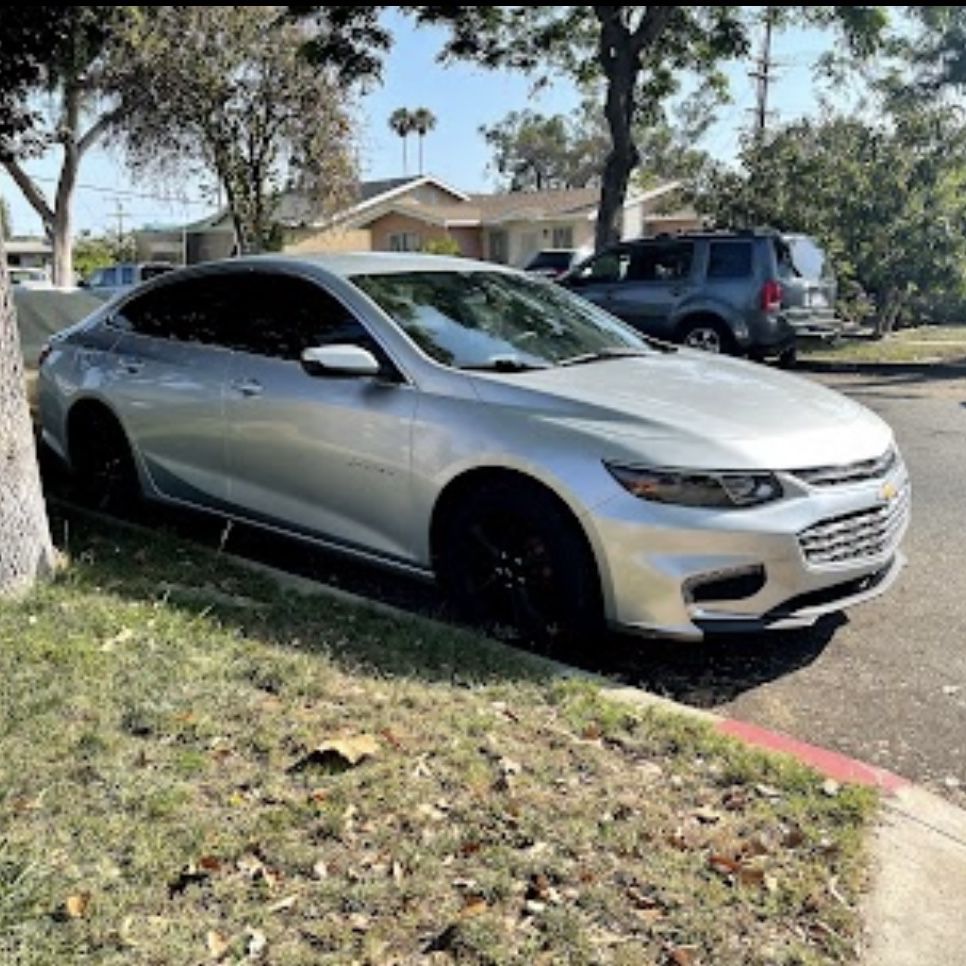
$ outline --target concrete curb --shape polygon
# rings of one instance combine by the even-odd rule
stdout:
[[[926,378],[960,378],[966,376],[966,363],[941,361],[929,362],[837,362],[830,360],[811,360],[806,356],[799,356],[794,372],[811,373],[889,375],[920,375]]]

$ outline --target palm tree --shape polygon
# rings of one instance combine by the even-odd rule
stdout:
[[[390,129],[401,137],[403,146],[403,175],[408,174],[407,144],[408,135],[414,130],[414,114],[405,108],[397,108],[390,116],[388,122]]]
[[[423,174],[423,139],[426,134],[435,128],[437,119],[435,115],[428,109],[424,107],[420,107],[411,113],[411,129],[417,133],[419,140],[419,174]]]

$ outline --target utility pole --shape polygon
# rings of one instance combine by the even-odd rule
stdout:
[[[761,48],[756,69],[748,73],[756,84],[756,106],[754,110],[754,131],[756,140],[760,141],[764,136],[769,113],[767,105],[770,84],[774,77],[775,65],[771,58],[772,35],[775,17],[775,8],[767,5],[763,10],[763,21],[764,29]]]
[[[126,212],[119,196],[116,200],[115,219],[116,217],[118,242],[120,245],[124,232],[124,220]]]

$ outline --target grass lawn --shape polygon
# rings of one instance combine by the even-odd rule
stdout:
[[[791,762],[750,752],[691,719],[609,704],[589,685],[553,679],[542,663],[467,633],[283,593],[264,579],[160,535],[150,540],[74,523],[69,536],[70,568],[25,600],[0,604],[0,962],[164,964],[253,961],[276,964],[343,963],[822,963],[854,960],[859,933],[856,908],[865,878],[864,833],[876,800],[867,790],[831,787]]]
[[[818,360],[848,363],[853,362],[923,362],[954,361],[966,364],[966,325],[954,326],[920,326],[902,329],[881,340],[873,340],[866,337],[856,338],[844,338],[837,345],[831,346],[815,343],[803,345],[799,353],[804,360]]]

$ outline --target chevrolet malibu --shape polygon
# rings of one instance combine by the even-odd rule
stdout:
[[[909,479],[889,427],[862,406],[809,381],[741,361],[648,341],[610,315],[551,284],[495,265],[435,256],[372,254],[297,257],[252,257],[186,269],[158,277],[54,338],[45,350],[38,383],[43,440],[68,463],[87,496],[103,505],[130,494],[211,511],[440,582],[465,614],[489,627],[541,642],[586,639],[601,623],[644,634],[695,640],[710,632],[800,626],[886,591],[903,564],[899,546],[909,516]]]

